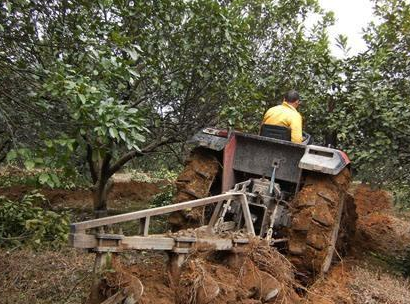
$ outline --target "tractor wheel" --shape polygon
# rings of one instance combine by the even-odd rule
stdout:
[[[184,169],[178,177],[176,184],[177,191],[174,197],[174,203],[178,203],[203,198],[208,196],[212,185],[219,171],[220,165],[216,157],[205,150],[200,148],[192,151],[187,161]],[[172,213],[169,218],[169,222],[173,231],[178,231],[176,230],[198,227],[204,223],[205,213],[205,207],[198,207],[191,209],[183,210]]]
[[[292,203],[292,225],[290,229],[289,242],[289,248],[290,258],[300,273],[313,277],[326,273],[330,266],[335,252],[340,255],[346,252],[349,241],[354,234],[356,217],[355,206],[352,198],[347,192],[350,182],[350,171],[346,168],[336,176],[322,175],[317,174],[307,177],[304,187],[297,195]]]

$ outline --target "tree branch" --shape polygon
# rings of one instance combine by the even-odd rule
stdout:
[[[11,139],[8,138],[1,144],[0,149],[0,163],[2,163],[6,158],[9,151],[11,147],[11,143],[12,143]]]
[[[145,147],[140,151],[134,150],[129,152],[125,154],[114,163],[109,169],[108,174],[108,178],[110,177],[116,172],[121,169],[121,167],[127,163],[127,162],[136,157],[142,156],[146,153],[152,152],[157,148],[166,144],[169,144],[174,142],[174,138],[169,138],[159,141],[155,141]]]
[[[96,171],[95,165],[92,159],[92,153],[93,153],[91,145],[87,143],[87,154],[86,156],[90,171],[92,180],[94,185],[97,182],[98,178],[97,169]]]

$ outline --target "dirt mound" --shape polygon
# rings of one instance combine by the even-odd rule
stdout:
[[[168,258],[165,254],[160,254],[156,252],[144,252],[143,254],[131,255],[125,257],[121,256],[112,260],[111,269],[102,273],[101,278],[96,289],[94,286],[86,304],[100,303],[110,297],[117,294],[118,292],[129,295],[135,293],[140,296],[138,304],[175,304],[174,289],[168,274],[166,270]],[[128,290],[131,284],[134,286],[134,292]]]
[[[379,189],[373,189],[368,185],[364,184],[360,184],[354,191],[354,197],[356,205],[356,211],[358,215],[362,217],[372,213],[378,212],[389,213],[391,212],[393,207],[392,200],[392,196],[389,192]]]
[[[150,200],[153,196],[161,192],[161,187],[167,183],[163,182],[152,183],[144,182],[130,181],[128,182],[115,182],[112,190],[109,195],[109,200],[118,201],[130,200],[142,202],[146,202]],[[121,204],[119,207],[122,208]],[[113,205],[116,206],[116,204]]]
[[[161,187],[165,182],[154,183],[156,184],[146,182],[128,181],[126,182],[115,182],[113,187],[109,195],[110,208],[123,210],[131,206],[123,206],[130,202],[147,202],[156,194],[161,193]],[[92,194],[90,190],[80,189],[71,190],[42,188],[38,190],[49,200],[51,206],[57,208],[67,208],[92,209]],[[3,195],[12,200],[17,200],[26,194],[36,189],[33,187],[21,185],[0,189],[0,195]]]
[[[410,245],[410,222],[402,220],[389,214],[373,213],[359,219],[357,225],[358,230],[357,239],[357,245],[356,249],[363,248],[368,250],[380,252],[384,254],[397,257],[405,254],[406,250]]]
[[[130,275],[142,281],[144,293],[138,303],[145,304],[232,304],[236,303],[243,304],[253,304],[272,303],[295,304],[300,303],[300,299],[294,290],[296,283],[293,277],[293,270],[289,261],[274,249],[262,242],[255,242],[248,247],[241,255],[224,254],[211,251],[198,251],[190,255],[181,268],[181,273],[179,277],[173,277],[167,272],[169,260],[166,255],[152,254],[146,254],[145,258],[138,258],[125,267],[116,267],[115,273],[109,271],[100,287],[106,295],[115,294],[121,285],[126,287]]]
[[[357,231],[355,244],[354,248],[356,252],[363,253],[363,249],[382,253],[391,256],[400,256],[405,254],[406,250],[410,245],[410,222],[401,219],[393,215],[393,206],[391,194],[386,191],[378,189],[373,189],[367,185],[361,184],[354,190],[354,197],[356,205],[356,209],[359,216],[357,223]]]
[[[98,304],[103,302],[116,303],[122,303],[122,301],[134,303],[139,301],[144,289],[141,282],[128,268],[123,266],[117,259],[113,257],[111,264],[112,269],[104,274],[104,278],[99,281],[98,286],[94,285],[89,298],[86,303],[89,304]]]
[[[351,304],[355,303],[352,298],[348,285],[351,279],[351,271],[350,271],[353,266],[347,261],[343,262],[345,263],[340,263],[331,268],[329,272],[325,277],[321,278],[314,283],[307,291],[307,297],[305,301],[306,304]]]

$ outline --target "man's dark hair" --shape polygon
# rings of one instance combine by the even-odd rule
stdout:
[[[291,90],[287,92],[284,96],[285,101],[292,103],[300,99],[299,94],[296,90]]]

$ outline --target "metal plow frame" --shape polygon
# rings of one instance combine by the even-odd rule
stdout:
[[[254,227],[252,221],[246,195],[246,193],[234,191],[223,194],[201,199],[194,200],[167,206],[150,209],[118,215],[71,224],[69,238],[69,243],[72,247],[86,249],[99,253],[120,252],[127,250],[159,250],[170,251],[179,254],[186,254],[190,252],[196,244],[206,244],[217,250],[231,250],[239,245],[248,243],[248,238],[236,239],[226,239],[209,237],[201,238],[182,236],[174,236],[163,234],[149,235],[150,218],[180,210],[204,206],[217,203],[215,210],[207,227],[207,231],[212,234],[214,226],[217,221],[220,212],[225,201],[229,202],[233,201],[241,204],[246,230],[249,235],[255,236]],[[113,225],[130,221],[139,221],[140,233],[136,236],[125,236],[122,232],[121,227],[116,234],[111,227]],[[108,227],[109,233],[105,233]]]

